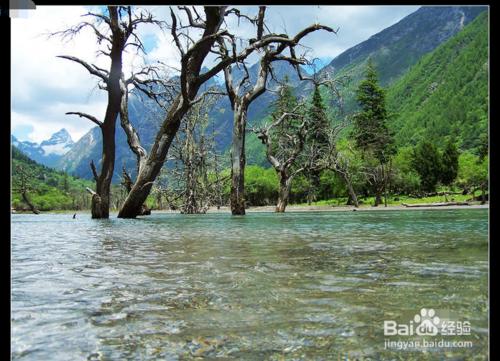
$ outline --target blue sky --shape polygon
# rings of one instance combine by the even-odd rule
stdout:
[[[96,88],[96,81],[81,66],[55,57],[62,54],[74,55],[102,66],[107,66],[106,58],[95,58],[97,49],[92,32],[84,32],[72,41],[62,42],[60,38],[47,38],[44,33],[57,31],[82,21],[81,16],[91,9],[95,11],[100,9],[78,6],[37,6],[36,10],[29,11],[22,17],[12,19],[11,83],[12,105],[11,111],[12,132],[18,139],[39,142],[65,127],[76,141],[95,125],[84,119],[64,115],[69,111],[83,111],[101,118],[105,113],[106,93]],[[266,13],[267,23],[271,31],[286,32],[291,35],[311,24],[317,22],[339,29],[338,35],[318,31],[304,38],[303,44],[307,46],[311,57],[318,57],[325,66],[336,56],[417,10],[419,6],[268,6]],[[152,26],[139,30],[150,60],[159,59],[170,65],[177,65],[179,56],[168,31],[162,32]],[[238,35],[244,38],[252,36],[253,30],[250,25],[242,21],[239,26],[234,18],[227,22],[230,29],[236,29]],[[148,8],[160,19],[170,20],[167,6],[157,6]],[[140,64],[140,60],[129,53],[124,60],[125,72]],[[258,10],[256,6],[237,6],[241,11],[253,16]],[[37,54],[35,62],[33,54]]]

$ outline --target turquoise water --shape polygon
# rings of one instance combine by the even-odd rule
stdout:
[[[281,214],[251,213],[243,217],[233,217],[227,214],[188,215],[158,214],[135,220],[91,220],[89,215],[79,215],[74,221],[71,215],[12,215],[12,278],[11,283],[12,355],[15,360],[328,360],[346,359],[383,360],[472,360],[486,360],[488,355],[488,211],[484,209],[436,210],[294,213]],[[448,311],[457,319],[470,321],[470,336],[448,336],[447,340],[471,341],[472,346],[409,350],[385,349],[385,340],[411,340],[403,336],[384,336],[384,319],[406,324],[422,307],[435,309],[439,316]]]

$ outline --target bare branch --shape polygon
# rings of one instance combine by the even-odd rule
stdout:
[[[243,61],[242,64],[241,62],[242,66],[245,73],[245,74],[240,81],[235,90],[236,94],[238,94],[240,89],[250,78],[250,76],[246,65]]]
[[[86,68],[90,73],[101,78],[106,84],[109,80],[107,73],[103,71],[96,67],[90,65],[86,62],[76,57],[72,56],[62,55],[57,56],[57,57],[65,59],[70,60],[79,64]]]
[[[142,10],[140,16],[133,19],[132,20],[131,13],[129,13],[129,28],[131,32],[129,33],[132,33],[135,28],[136,28],[138,24],[152,24],[156,25],[161,29],[162,29],[166,26],[166,22],[154,19],[154,17],[149,11],[145,10],[143,14]]]
[[[259,6],[259,11],[257,19],[257,40],[261,40],[262,39],[264,24],[264,19],[266,7],[264,6]]]
[[[298,33],[292,38],[289,37],[285,34],[273,34],[263,35],[261,39],[256,41],[251,41],[249,46],[244,49],[237,55],[230,57],[226,57],[223,59],[209,70],[200,76],[200,83],[202,83],[218,73],[231,63],[240,62],[249,56],[253,51],[262,49],[273,43],[278,43],[279,45],[275,50],[269,53],[269,61],[275,56],[279,54],[289,46],[291,52],[294,47],[298,45],[301,39],[310,33],[319,30],[324,30],[336,34],[338,30],[335,30],[330,27],[319,24],[313,24]],[[227,31],[222,31],[217,34],[219,39],[224,35],[228,35]],[[222,45],[223,41],[218,43]]]
[[[122,177],[123,179],[121,183],[125,188],[128,194],[131,190],[133,185],[133,182],[131,178],[127,172],[125,166],[123,166],[122,171]]]
[[[248,16],[244,14],[242,14],[240,10],[235,8],[231,8],[225,12],[224,16],[229,16],[227,15],[233,14],[237,16],[238,18],[238,26],[239,24],[239,19],[242,18],[246,19],[247,20],[253,24],[255,24],[257,20],[256,18],[251,18]]]
[[[98,174],[93,160],[91,160],[90,165],[94,179],[97,183],[99,176],[98,178]]]
[[[99,45],[104,39],[110,44],[112,43],[111,38],[103,34],[94,24],[87,22],[82,22],[77,25],[69,29],[64,30],[51,33],[48,34],[49,37],[60,36],[63,40],[67,39],[71,39],[78,34],[79,34],[82,29],[89,27],[93,30],[97,37]]]
[[[212,95],[213,96],[223,96],[227,95],[227,93],[213,90],[208,90],[203,93],[198,97],[189,103],[192,105],[194,105],[205,99],[205,97]]]
[[[282,171],[289,168],[295,160],[303,148],[305,137],[304,130],[306,126],[306,120],[303,114],[296,113],[305,104],[300,103],[290,112],[286,112],[273,122],[267,126],[262,127],[258,129],[252,129],[252,130],[266,147],[266,156],[273,167],[277,170]],[[272,129],[280,125],[280,124],[289,117],[303,118],[303,121],[295,135],[298,138],[298,142],[293,136],[289,136],[295,145],[295,148],[289,157],[282,161],[278,160],[273,151],[272,139],[269,135]]]
[[[176,45],[179,51],[180,51],[181,57],[184,57],[184,51],[180,42],[177,32],[177,19],[172,9],[173,8],[170,8],[170,12],[172,21],[171,30],[171,34],[173,37]]]
[[[120,117],[121,125],[127,136],[127,141],[131,150],[137,156],[137,160],[138,174],[143,164],[143,163],[147,156],[146,150],[141,146],[140,139],[138,134],[134,128],[130,123],[128,115],[128,90],[125,83],[122,78],[120,81],[120,87],[122,95],[120,105]]]
[[[92,196],[97,195],[97,193],[88,187],[86,187],[87,192],[89,192]]]
[[[225,80],[225,84],[228,96],[232,107],[234,106],[234,102],[237,95],[236,91],[233,84],[232,71],[231,66],[227,66],[224,70]]]
[[[196,20],[194,19],[190,10],[187,6],[178,6],[179,9],[184,11],[186,14],[188,18],[189,23],[191,27],[204,29],[205,27],[204,21],[203,23],[201,20],[201,18],[196,12],[193,5],[193,10],[194,10],[197,16],[197,18]]]
[[[80,117],[86,118],[90,120],[96,124],[100,127],[104,126],[103,125],[103,122],[102,122],[95,117],[91,115],[85,113],[77,112],[67,112],[64,114],[69,115],[77,115]]]
[[[97,18],[103,21],[110,26],[111,26],[111,22],[110,18],[104,15],[90,12],[89,11],[88,13],[81,16],[92,16]]]

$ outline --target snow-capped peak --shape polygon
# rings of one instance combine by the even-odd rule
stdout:
[[[43,141],[40,145],[46,155],[53,154],[62,155],[66,153],[71,147],[74,143],[70,134],[64,128],[59,131],[53,134],[49,140]]]
[[[26,141],[20,141],[13,135],[11,135],[11,143],[30,158],[40,163],[50,167],[54,166],[59,159],[73,147],[74,143],[69,133],[64,128],[55,133],[47,140],[45,140],[39,144],[37,143]]]
[[[74,143],[70,135],[65,128],[64,130],[64,128],[53,134],[52,135],[50,139],[48,140],[43,141],[40,145],[42,146],[47,145],[59,144],[63,143],[68,144],[72,144]]]

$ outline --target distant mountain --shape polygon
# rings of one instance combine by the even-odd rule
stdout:
[[[226,96],[215,105],[213,110],[208,114],[214,121],[214,127],[217,134],[216,140],[220,150],[227,149],[231,141],[233,125],[233,115],[230,104],[229,99]],[[267,91],[258,97],[250,106],[248,110],[248,120],[250,124],[256,121],[263,119],[269,112],[270,105],[277,95],[271,90],[275,90],[279,85],[275,80],[269,77],[269,82],[267,88],[272,91]],[[272,64],[274,77],[281,82],[287,77],[290,85],[294,87],[299,86],[300,80],[295,70],[288,62],[282,61],[277,61]],[[259,70],[259,63],[256,63],[248,68],[250,84],[254,84]],[[244,71],[233,66],[233,78],[235,82],[239,81],[244,75]]]
[[[59,131],[53,134],[49,140],[44,140],[39,146],[44,150],[45,154],[50,155],[48,154],[64,155],[72,147],[74,143],[71,136],[64,128]]]
[[[488,75],[489,69],[488,50],[488,13],[481,14],[461,31],[429,54],[420,59],[403,77],[389,88],[387,94],[387,101],[390,111],[395,114],[390,124],[395,133],[395,137],[398,145],[412,145],[425,138],[442,144],[443,137],[453,137],[461,149],[472,149],[480,147],[488,131]]]
[[[19,210],[27,210],[28,206],[23,199],[18,188],[22,178],[29,177],[29,183],[30,189],[28,193],[29,198],[36,208],[42,211],[46,211],[58,209],[68,209],[77,210],[90,208],[90,197],[84,188],[89,187],[95,187],[94,182],[69,176],[64,173],[40,164],[29,157],[14,145],[12,147],[12,172],[11,176],[12,192],[11,204],[14,209]]]
[[[349,83],[343,90],[344,110],[348,113],[356,109],[355,90],[361,79],[363,78],[368,58],[372,59],[377,71],[381,85],[386,88],[397,80],[422,57],[435,49],[460,31],[483,11],[487,10],[487,6],[422,6],[416,11],[410,14],[395,24],[370,37],[370,38],[347,50],[333,59],[331,63],[322,69],[320,73],[328,72],[333,77],[349,77]],[[299,86],[298,93],[311,92],[311,84],[304,83]]]
[[[99,127],[94,127],[86,134],[55,164],[57,168],[84,178],[90,179],[92,176],[89,164],[93,160],[99,170],[101,160],[102,142],[101,133]],[[161,124],[162,117],[160,109],[152,114],[145,104],[152,104],[144,96],[133,91],[129,99],[129,117],[132,124],[139,133],[142,143],[148,150],[152,144]],[[209,114],[212,123],[208,126],[208,131],[214,131],[217,144],[219,150],[226,150],[231,141],[233,116],[228,98],[223,96],[213,107]],[[136,158],[129,148],[124,131],[120,126],[118,121],[115,135],[116,149],[116,160],[113,181],[119,182],[122,172],[122,167],[125,166],[133,178],[136,172]],[[250,119],[259,119],[265,115],[270,103],[275,96],[273,92],[265,92],[250,106],[248,114]],[[285,62],[280,61],[273,63],[274,75],[280,81],[288,74],[291,85],[297,85],[299,81],[298,77],[289,64]],[[218,84],[212,79],[203,86],[199,93],[211,87],[217,87],[224,92],[226,88]],[[251,82],[255,80],[259,67],[258,63],[248,67]],[[234,81],[240,80],[244,73],[242,69],[234,68]],[[269,88],[274,89],[278,84],[272,79],[269,84]]]
[[[395,24],[374,35],[367,40],[349,49],[332,60],[329,67],[338,72],[342,69],[355,63],[362,62],[370,56],[376,59],[381,66],[379,67],[381,84],[385,85],[404,73],[414,62],[424,54],[431,51],[458,32],[481,12],[488,8],[484,6],[423,6],[416,11]]]
[[[348,114],[358,109],[355,97],[355,91],[365,72],[367,61],[371,57],[377,71],[381,85],[387,88],[399,79],[424,56],[432,51],[458,33],[481,13],[486,11],[487,6],[423,6],[397,23],[372,36],[368,39],[349,49],[333,59],[331,63],[319,71],[320,75],[329,74],[331,78],[347,77],[348,82],[341,90],[344,112]],[[247,159],[249,164],[268,165],[261,142],[251,133],[247,138]],[[301,96],[309,96],[312,92],[312,82],[297,82],[295,94]],[[260,105],[261,108],[268,110],[268,106]],[[326,99],[327,103],[332,104],[331,99]],[[425,73],[420,75],[422,79],[426,77]],[[412,128],[408,128],[408,132],[412,133]]]
[[[67,130],[63,128],[59,131],[55,133],[47,140],[42,141],[40,144],[27,141],[19,141],[13,134],[11,137],[11,143],[27,156],[41,164],[51,167],[55,166],[62,156],[66,154],[72,147],[75,144]]]
[[[425,55],[431,52],[456,34],[488,7],[482,6],[424,6],[395,24],[374,35],[367,40],[347,50],[319,72],[330,72],[333,77],[348,76],[350,81],[343,91],[344,107],[345,112],[351,112],[357,109],[354,92],[364,73],[367,59],[371,57],[379,74],[382,86],[387,87],[399,79]],[[100,159],[102,145],[99,128],[94,128],[77,142],[73,148],[58,161],[57,167],[89,179],[91,175],[89,164],[92,159],[97,163]],[[224,97],[214,105],[209,115],[212,122],[207,129],[216,131],[216,140],[220,151],[226,151],[231,143],[233,116],[228,99]],[[151,115],[137,97],[130,96],[130,118],[140,135],[143,144],[148,150],[160,125],[159,118]],[[135,171],[135,157],[129,149],[123,129],[117,124],[116,141],[117,145],[114,181],[119,179],[123,165],[134,175]],[[300,82],[294,70],[288,63],[280,61],[273,64],[275,77],[282,80],[286,75],[294,88],[297,96],[311,95],[312,87],[310,82]],[[271,103],[275,98],[275,94],[268,91],[255,100],[251,105],[248,112],[249,124],[251,126],[263,120],[271,111]],[[268,165],[265,159],[263,147],[255,136],[249,133],[246,139],[247,155],[248,164]],[[255,79],[258,69],[258,63],[248,67],[251,80]],[[234,79],[240,78],[244,72],[240,69],[234,68]],[[278,84],[271,80],[268,87],[272,90]],[[206,86],[217,86],[213,80]]]

